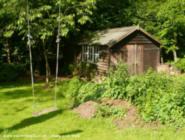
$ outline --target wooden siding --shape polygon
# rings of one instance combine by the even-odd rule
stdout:
[[[151,40],[150,40],[144,35],[140,33],[137,34],[137,35],[130,40],[128,44],[153,44]]]
[[[143,46],[144,50],[144,54],[143,59],[144,64],[143,68],[144,66],[144,71],[146,71],[150,68],[155,69],[153,70],[157,70],[157,68],[160,62],[160,49],[158,48],[156,48],[156,46],[152,44],[144,44]]]
[[[127,60],[126,62],[128,66],[128,70],[130,73],[131,74],[138,74],[143,72],[143,47],[135,44],[136,45],[129,45],[125,46],[128,51],[126,52],[128,52],[127,56]]]
[[[144,35],[140,33],[134,36],[125,44],[117,44],[119,45],[114,47],[117,49],[112,49],[111,57],[111,61],[110,61],[112,66],[116,65],[120,60],[121,60],[128,65],[128,70],[130,74],[140,74],[147,71],[150,68],[157,70],[157,68],[160,62],[160,49],[149,39]]]
[[[103,74],[107,72],[109,68],[109,51],[107,50],[108,51],[104,51],[100,56],[100,58],[97,64],[97,69],[99,74]]]

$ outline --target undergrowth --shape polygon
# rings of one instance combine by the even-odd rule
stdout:
[[[178,127],[182,127],[185,123],[185,83],[185,78],[182,76],[172,76],[162,73],[157,73],[151,70],[149,70],[146,74],[134,76],[129,76],[128,74],[127,67],[123,64],[118,65],[116,69],[112,70],[102,83],[84,82],[80,80],[76,77],[69,81],[67,85],[63,91],[67,97],[69,97],[70,102],[72,107],[76,106],[84,102],[91,100],[99,101],[103,98],[120,99],[128,100],[133,104],[137,106],[140,111],[140,114],[143,119],[148,122],[153,121],[159,121],[163,124],[172,125]]]

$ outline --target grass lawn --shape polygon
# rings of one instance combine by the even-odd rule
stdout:
[[[36,84],[36,90],[37,102],[34,109],[32,103],[31,89],[29,84],[23,83],[12,83],[8,84],[0,84],[0,107],[0,140],[25,140],[29,139],[48,140],[52,139],[73,140],[132,140],[184,140],[185,136],[184,129],[176,131],[172,128],[162,127],[164,128],[135,128],[119,129],[114,126],[111,119],[96,118],[89,120],[81,118],[68,108],[69,100],[64,97],[65,93],[62,93],[62,87],[59,91],[58,98],[58,105],[60,109],[59,111],[51,113],[38,117],[33,117],[31,112],[40,110],[40,109],[49,107],[53,105],[53,97],[54,93],[52,89],[44,89],[42,83]]]

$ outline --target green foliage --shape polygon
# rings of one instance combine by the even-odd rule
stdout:
[[[0,63],[0,82],[9,82],[17,80],[17,78],[18,78],[24,74],[26,69],[25,70],[25,65],[15,64],[6,64]]]
[[[102,95],[104,91],[104,87],[103,89],[102,85],[89,82],[89,83],[84,84],[79,90],[79,92],[77,96],[79,104],[80,103],[81,103],[91,100],[98,100]]]
[[[45,1],[39,0],[35,1],[31,0],[28,1],[29,9],[29,13],[27,13],[27,1],[23,0],[11,0],[7,1],[3,0],[0,0],[0,44],[2,47],[0,46],[0,56],[3,61],[7,60],[9,56],[11,60],[16,63],[25,63],[29,61],[29,59],[26,46],[27,42],[28,27],[27,26],[27,19],[31,20],[30,21],[30,28],[32,39],[31,41],[33,49],[33,60],[34,64],[39,63],[43,63],[43,59],[47,63],[53,62],[56,57],[56,40],[58,25],[59,20],[60,22],[60,36],[63,40],[61,42],[61,46],[67,46],[64,41],[69,38],[75,41],[70,37],[76,35],[81,31],[83,26],[91,20],[91,16],[95,8],[95,4],[96,0],[85,0],[81,1],[75,0],[71,0],[65,1],[61,0]],[[49,69],[50,64],[44,64],[48,66],[46,69],[47,73],[51,73]],[[62,48],[61,51],[59,58],[62,58]],[[59,16],[59,7],[61,8],[60,17]],[[7,45],[9,50],[1,52],[1,50],[7,50]],[[15,52],[20,52],[17,53],[15,58]],[[51,68],[51,72],[55,71]],[[39,69],[39,66],[35,69]]]
[[[185,58],[181,58],[177,60],[178,61],[173,64],[177,67],[177,68],[183,72],[185,72]]]
[[[136,98],[138,102],[139,101],[143,102],[143,100],[139,97],[151,96],[156,93],[158,94],[159,93],[161,89],[165,89],[168,87],[168,83],[169,83],[171,79],[167,75],[163,74],[159,74],[149,70],[146,74],[137,76],[133,76],[129,78],[129,83],[126,88],[127,94],[128,99],[132,101],[135,101]],[[161,88],[160,90],[159,88],[160,86]]]
[[[160,0],[162,1],[156,0],[149,0],[145,1],[139,0],[137,3],[137,11],[136,18],[133,18],[135,23],[140,25],[150,32],[154,34],[157,38],[158,37],[161,42],[161,46],[165,51],[167,53],[171,53],[171,55],[173,51],[178,51],[177,54],[182,57],[184,54],[184,39],[185,33],[184,35],[185,27],[185,13],[184,15],[185,9],[184,11],[185,1],[183,0]]]
[[[78,70],[78,74],[83,77],[84,77],[88,80],[90,80],[95,76],[97,69],[96,70],[96,65],[95,64],[85,63],[81,62],[83,63],[81,63],[76,67]]]
[[[153,81],[156,85],[151,85],[147,88],[146,86],[145,92],[146,94],[139,97],[133,101],[139,106],[142,115],[145,120],[150,121],[154,120],[158,120],[162,123],[167,124],[172,124],[176,126],[179,126],[184,125],[184,102],[183,104],[185,92],[181,89],[185,89],[182,83],[179,83],[180,79],[173,78],[167,77],[163,74],[163,75],[158,76],[158,78],[153,77],[153,74],[149,75],[154,78]],[[178,98],[181,97],[183,98]]]
[[[115,27],[131,25],[132,23],[131,21],[134,16],[136,7],[135,6],[136,2],[135,1],[125,0],[116,0],[116,2],[112,0],[97,0],[96,5],[96,11],[94,11],[94,15],[92,18],[92,22],[91,28],[98,30],[96,29],[102,29]]]
[[[105,97],[110,97],[114,99],[124,99],[122,98],[126,97],[126,87],[128,83],[128,73],[127,66],[125,64],[121,63],[119,63],[115,68],[111,69],[108,75],[110,75],[105,79],[104,83],[105,93],[102,95]]]
[[[185,87],[183,83],[185,80],[183,77],[177,78],[179,77],[172,77],[168,75],[164,74],[160,74],[153,72],[149,71],[147,74],[139,76],[130,77],[128,86],[127,87],[127,99],[131,100],[134,104],[138,106],[142,116],[144,120],[149,121],[159,120],[161,123],[168,124],[168,125],[172,124],[178,127],[185,124],[185,120],[183,119],[185,114],[184,109],[185,104],[184,103],[185,92]]]
[[[145,74],[133,76],[129,76],[125,64],[119,64],[116,69],[110,71],[109,76],[100,84],[90,82],[84,83],[79,86],[77,83],[73,82],[74,88],[67,88],[70,89],[74,89],[75,92],[70,91],[70,93],[76,93],[74,94],[76,105],[90,100],[95,100],[97,101],[103,98],[122,99],[129,100],[139,108],[142,118],[146,121],[155,121],[157,120],[164,124],[173,125],[177,127],[183,126],[185,123],[185,87],[184,82],[185,84],[185,78],[181,76],[177,77],[170,76],[166,74],[162,73],[157,73],[150,70]],[[99,116],[109,116],[119,114],[115,109],[110,109],[106,106],[100,107]]]
[[[104,105],[100,105],[97,107],[97,111],[96,116],[99,117],[109,117],[120,118],[124,117],[124,116],[126,112],[125,110],[122,109],[124,108],[111,106]]]
[[[146,121],[159,121],[164,124],[173,125],[177,127],[181,127],[181,126],[185,125],[185,83],[185,78],[182,76],[177,77],[168,75],[163,73],[157,73],[150,70],[145,74],[132,76],[129,76],[127,70],[126,65],[122,64],[119,64],[116,69],[110,71],[109,76],[100,84],[95,83],[91,82],[81,82],[78,78],[74,78],[66,83],[65,89],[62,90],[69,99],[72,107],[73,107],[87,101],[91,100],[98,101],[106,97],[106,98],[119,99],[123,99],[128,100],[137,106],[143,119]],[[108,106],[100,106],[98,109],[98,116],[108,117],[109,116],[121,116],[120,109]]]
[[[65,86],[60,87],[59,91],[62,91],[62,94],[70,101],[70,105],[68,106],[72,107],[76,106],[84,102],[91,100],[97,100],[102,94],[102,89],[101,85],[96,84],[94,83],[88,82],[86,83],[82,81],[77,77],[75,77],[70,80],[62,83],[61,84]]]
[[[79,104],[77,97],[79,92],[79,90],[83,84],[83,82],[79,80],[79,78],[78,77],[74,77],[74,78],[68,81],[68,80],[60,84],[64,85],[62,86],[61,86],[59,90],[60,90],[65,97],[69,100],[69,105],[67,105],[71,108]]]

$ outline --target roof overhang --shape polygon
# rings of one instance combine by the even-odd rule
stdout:
[[[98,31],[85,38],[81,43],[80,41],[80,45],[93,45],[108,46],[110,48],[117,44],[118,43],[122,41],[127,39],[128,37],[137,32],[139,32],[146,36],[148,38],[158,46],[160,46],[161,43],[150,34],[140,27],[138,26],[131,26],[129,27],[125,27],[109,29],[101,31]]]

